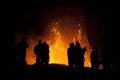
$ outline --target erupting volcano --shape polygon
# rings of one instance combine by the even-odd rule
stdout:
[[[1,44],[2,52],[2,66],[1,70],[6,74],[7,73],[6,77],[10,75],[10,79],[37,79],[41,80],[41,79],[45,80],[52,79],[52,80],[56,79],[69,80],[69,79],[74,80],[76,79],[81,80],[93,80],[91,79],[100,80],[114,80],[118,77],[119,61],[119,57],[118,55],[119,49],[118,45],[120,41],[118,38],[119,31],[118,26],[115,26],[117,19],[114,19],[118,16],[116,13],[118,10],[116,6],[110,6],[115,4],[109,0],[109,4],[104,0],[103,1],[99,0],[95,1],[77,0],[39,0],[37,3],[28,1],[28,3],[19,1],[19,3],[14,1],[14,4],[10,4],[3,12],[4,13],[2,21],[5,21],[5,25],[1,26],[2,34],[1,32],[2,46]],[[5,5],[8,6],[8,4]],[[80,42],[80,47],[79,45]]]
[[[90,58],[89,58],[91,50],[91,48],[88,40],[87,33],[84,27],[83,23],[79,22],[79,23],[77,22],[73,19],[69,17],[68,16],[66,20],[66,17],[62,18],[64,19],[60,19],[52,22],[45,28],[43,32],[39,34],[39,30],[37,33],[38,33],[37,35],[35,30],[33,30],[29,31],[25,36],[27,41],[29,44],[29,48],[27,48],[26,59],[27,64],[33,65],[36,61],[36,57],[33,51],[34,47],[37,43],[38,40],[41,39],[43,43],[45,41],[49,44],[50,50],[49,56],[50,56],[49,64],[55,63],[59,64],[63,64],[68,65],[67,50],[69,46],[70,43],[73,42],[75,43],[77,40],[80,42],[82,48],[85,47],[86,47],[87,50],[84,56],[85,58],[84,66],[90,67],[91,66],[90,62]],[[16,35],[20,37],[20,34],[18,34]]]

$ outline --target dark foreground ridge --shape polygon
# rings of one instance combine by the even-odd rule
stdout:
[[[95,70],[87,67],[85,67],[82,69],[78,69],[72,68],[71,70],[68,66],[59,64],[49,64],[49,66],[47,67],[38,65],[36,66],[37,65],[28,66],[25,68],[23,69],[25,70],[17,70],[8,72],[9,79],[22,80],[26,80],[24,79],[30,80],[28,79],[33,80],[116,80],[117,77],[116,72],[111,72],[107,73],[103,70],[99,69]]]

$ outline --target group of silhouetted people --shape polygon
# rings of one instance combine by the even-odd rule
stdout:
[[[11,47],[14,47],[14,52],[12,49],[11,53],[14,54],[11,56],[13,56],[12,60],[13,64],[12,62],[14,68],[16,68],[20,70],[23,70],[26,64],[26,48],[30,47],[29,46],[29,45],[25,39],[24,35],[22,38],[21,36],[21,39],[17,45],[15,47],[15,45]],[[48,65],[49,61],[49,44],[48,46],[47,42],[45,42],[41,43],[41,40],[38,40],[38,43],[39,44],[35,45],[34,50],[35,55],[37,56],[36,59],[36,63]]]
[[[85,46],[84,48],[81,48],[81,46],[79,42],[80,41],[76,41],[76,44],[72,43],[69,44],[69,48],[67,50],[68,59],[68,63],[69,67],[73,67],[82,68],[84,67],[84,63],[85,59],[84,60],[84,55],[86,51],[86,50]],[[99,57],[97,47],[93,47],[92,50],[91,54],[90,52],[91,63],[91,67],[94,69],[98,69],[99,65],[101,64],[103,65],[103,69],[108,69],[110,66],[109,60],[110,60],[108,56],[109,56],[109,51],[105,48],[103,46],[101,53],[101,54]],[[30,47],[29,46],[24,37],[22,37],[20,41],[15,48],[15,45],[14,47],[15,51],[12,50],[14,58],[13,56],[13,62],[14,62],[13,64],[20,68],[20,67],[23,68],[24,68],[24,67],[26,63],[26,48]],[[35,44],[34,50],[33,50],[36,56],[36,63],[40,64],[44,65],[42,64],[48,65],[49,63],[49,44],[48,46],[47,42],[43,42],[42,44],[41,40],[38,40],[38,44],[36,46]],[[101,57],[101,61],[100,59]]]
[[[75,43],[70,43],[70,46],[67,51],[68,57],[68,63],[70,67],[82,67],[80,68],[84,67],[84,56],[86,49],[84,46],[83,50],[80,45],[79,41],[76,41],[76,45],[73,44]]]
[[[34,52],[37,57],[36,59],[36,63],[38,63],[48,65],[49,61],[49,45],[45,42],[41,43],[41,40],[38,40],[38,44],[34,47]]]
[[[80,41],[76,41],[76,46],[74,43],[70,43],[69,46],[68,51],[67,49],[68,61],[69,67],[73,67],[82,68],[84,67],[84,63],[85,59],[84,60],[84,55],[86,51],[86,50],[85,46],[84,48],[81,48],[81,46],[79,42]],[[110,68],[110,63],[109,50],[107,48],[103,47],[102,48],[101,52],[102,53],[98,54],[98,50],[96,46],[93,46],[92,51],[90,54],[91,64],[91,68],[94,69],[98,69],[100,64],[102,64],[104,70],[105,69],[106,70]]]
[[[112,59],[110,55],[110,51],[107,47],[103,46],[101,49],[100,54],[98,54],[98,50],[97,47],[94,46],[92,49],[92,51],[90,55],[91,63],[91,67],[94,69],[98,69],[100,64],[102,64],[103,69],[107,71],[111,70],[110,69],[111,64],[112,65],[111,61],[112,63]]]

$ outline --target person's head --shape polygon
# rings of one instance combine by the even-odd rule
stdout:
[[[79,41],[76,41],[76,47],[80,47],[80,45]]]
[[[45,45],[47,45],[47,43],[45,42],[42,43]]]
[[[70,43],[70,47],[74,47],[74,43]]]
[[[38,40],[38,43],[41,44],[41,40]]]

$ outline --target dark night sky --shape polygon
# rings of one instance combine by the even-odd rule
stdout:
[[[13,30],[13,32],[21,30],[21,31],[26,32],[30,29],[33,28],[38,27],[37,18],[37,17],[40,13],[41,22],[39,27],[41,27],[44,23],[46,17],[42,14],[45,14],[42,12],[47,11],[47,10],[53,12],[51,11],[57,8],[55,7],[63,7],[67,5],[72,5],[80,7],[82,7],[80,6],[84,7],[86,12],[83,13],[86,14],[86,15],[89,21],[91,19],[92,15],[92,13],[96,12],[96,14],[98,14],[101,18],[103,22],[102,21],[103,29],[104,30],[110,30],[111,32],[111,29],[114,24],[113,20],[115,13],[114,15],[115,10],[114,8],[116,7],[110,6],[115,3],[110,2],[106,2],[101,0],[95,1],[94,0],[90,1],[84,0],[86,1],[72,0],[49,0],[51,1],[47,0],[40,0],[40,1],[35,3],[33,2],[28,3],[26,2],[17,2],[12,4],[14,5],[10,4],[12,5],[7,9],[9,9],[9,13],[7,14],[11,17],[7,20],[10,21],[12,23],[10,27],[5,28],[6,29],[8,28],[9,31],[9,29]],[[47,15],[49,15],[54,16],[51,14],[51,13]],[[10,32],[12,32],[11,30]]]
[[[90,33],[92,32],[96,32],[97,33],[99,37],[98,40],[101,39],[105,41],[105,43],[109,41],[108,40],[114,41],[114,36],[116,38],[114,35],[114,34],[116,35],[117,33],[115,24],[116,22],[115,18],[116,14],[116,7],[111,5],[114,5],[114,2],[110,1],[109,2],[102,0],[96,0],[98,1],[93,0],[89,1],[85,0],[41,0],[38,2],[17,2],[10,6],[9,12],[10,18],[8,21],[10,21],[12,23],[10,27],[6,26],[5,29],[9,30],[6,32],[8,32],[6,36],[9,34],[10,36],[14,35],[17,31],[21,31],[25,33],[26,33],[31,29],[38,29],[38,26],[40,30],[43,30],[45,25],[47,21],[54,17],[54,14],[51,12],[54,12],[58,7],[62,7],[63,8],[67,6],[72,7],[74,6],[78,8],[78,9],[82,7],[83,9],[83,14],[85,14],[87,18],[87,25],[91,27],[87,29],[90,30],[91,30]],[[93,15],[97,15],[97,16],[100,20],[97,19],[97,20],[93,18],[97,18]],[[39,16],[39,23],[37,22]],[[75,15],[77,14],[72,14]],[[47,13],[44,13],[45,12]]]
[[[2,28],[3,30],[2,34],[4,41],[7,41],[7,44],[5,45],[4,46],[8,48],[9,40],[13,40],[12,39],[16,32],[21,31],[25,33],[31,29],[37,29],[38,26],[41,30],[42,30],[45,23],[43,23],[47,20],[46,18],[48,17],[43,16],[44,14],[43,12],[48,10],[51,11],[55,9],[57,7],[63,7],[67,5],[71,5],[80,7],[82,6],[85,10],[84,14],[85,13],[88,19],[87,19],[89,24],[96,25],[93,19],[93,23],[92,21],[92,13],[95,12],[100,18],[102,22],[101,23],[102,26],[97,26],[99,27],[92,29],[95,31],[100,33],[97,34],[101,35],[105,35],[98,38],[101,39],[106,42],[110,42],[108,41],[109,39],[112,44],[112,45],[120,43],[117,41],[119,41],[116,36],[118,35],[118,30],[116,25],[115,27],[116,21],[115,15],[116,16],[117,16],[116,11],[117,7],[113,6],[114,4],[114,2],[109,2],[102,0],[96,0],[98,1],[90,0],[92,1],[83,0],[79,1],[81,0],[41,0],[38,2],[14,2],[8,5],[7,6],[7,11],[5,11],[5,17],[8,17],[5,20],[5,27]],[[37,21],[37,17],[39,13],[41,19],[40,25],[38,25]],[[54,16],[50,13],[49,15],[50,15]],[[100,32],[101,30],[103,32]],[[117,42],[115,43],[112,42]],[[91,21],[92,23],[90,23]],[[100,28],[100,31],[99,30]]]
[[[70,2],[65,0],[64,2],[64,0],[60,0],[50,1],[45,0],[45,1],[42,2],[42,1],[36,4],[28,4],[20,5],[22,4],[18,5],[16,3],[16,6],[11,9],[12,11],[12,13],[13,17],[12,15],[13,22],[13,24],[15,20],[20,20],[18,22],[20,23],[15,23],[20,25],[18,26],[23,25],[30,25],[30,23],[33,25],[30,27],[26,27],[27,29],[32,28],[32,26],[33,26],[37,23],[33,20],[35,20],[36,16],[38,16],[38,14],[44,15],[43,14],[42,12],[46,11],[46,10],[50,11],[51,9],[51,12],[57,8],[55,7],[63,7],[67,5],[72,5],[81,6],[81,3],[83,5],[80,1],[80,3],[78,3],[74,1]],[[27,22],[29,23],[25,22],[25,18],[26,18],[29,17],[31,21]],[[93,4],[88,5],[86,4],[88,3],[84,4],[88,6],[85,7],[88,7]],[[26,31],[28,30],[25,30],[25,27],[23,29],[22,27],[19,29],[22,29]],[[43,16],[43,17],[40,18],[43,18],[42,20],[44,20]],[[51,15],[53,14],[48,14]]]

